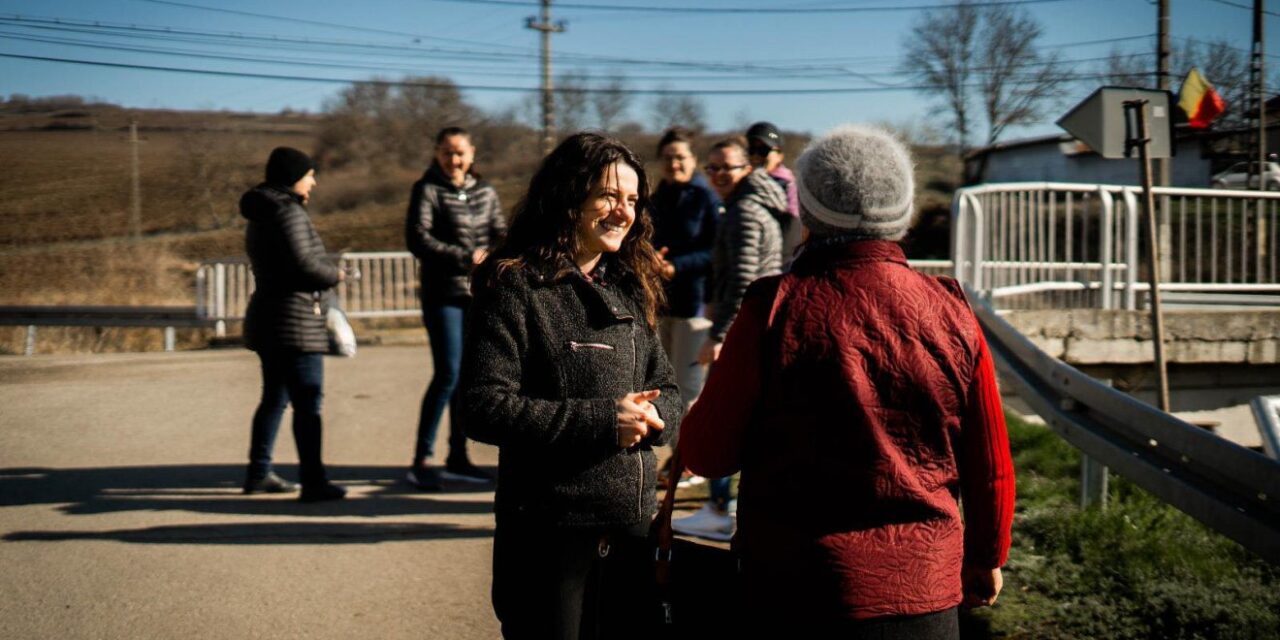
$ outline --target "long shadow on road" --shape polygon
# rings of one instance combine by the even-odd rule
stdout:
[[[346,522],[324,523],[289,522],[285,523],[252,523],[162,526],[137,529],[123,529],[99,531],[20,531],[7,534],[2,539],[9,542],[33,541],[48,542],[83,540],[103,540],[145,544],[202,544],[206,545],[293,544],[363,544],[385,542],[492,537],[492,529],[485,527],[467,527],[448,524],[404,523],[354,523]]]
[[[0,468],[0,508],[47,504],[71,516],[129,512],[150,513],[170,511],[220,515],[287,516],[296,519],[288,522],[211,523],[131,529],[76,531],[9,531],[1,539],[8,541],[54,541],[80,539],[101,539],[140,543],[240,544],[353,543],[491,536],[491,528],[449,524],[381,521],[398,516],[449,515],[484,515],[493,511],[488,486],[479,494],[447,489],[442,493],[422,494],[396,480],[404,470],[396,467],[330,467],[331,478],[360,492],[346,500],[303,505],[289,496],[244,496],[239,488],[244,470],[242,465],[168,465],[156,466],[61,469],[47,468]],[[317,522],[322,518],[369,517],[370,522]],[[295,476],[295,469],[285,466],[281,474]]]

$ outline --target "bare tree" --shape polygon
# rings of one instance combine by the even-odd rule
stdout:
[[[1103,81],[1107,84],[1132,87],[1147,87],[1155,85],[1155,70],[1151,62],[1152,55],[1148,54],[1129,52],[1125,52],[1114,46],[1103,63],[1100,72]]]
[[[624,118],[631,105],[631,96],[627,91],[627,83],[625,75],[619,72],[601,83],[591,96],[591,102],[596,118],[598,126],[604,131],[612,131]]]
[[[232,226],[241,219],[234,205],[240,192],[257,177],[259,166],[251,160],[253,152],[243,132],[225,133],[189,132],[183,134],[177,158],[179,170],[173,172],[174,193],[182,197],[185,207],[192,215],[190,225],[196,229],[212,228],[216,229]]]
[[[586,71],[575,70],[562,73],[556,80],[555,91],[556,126],[561,136],[579,131],[589,125],[590,93],[591,76]]]
[[[975,54],[975,41],[980,11],[965,0],[948,9],[924,12],[912,27],[910,35],[905,43],[906,54],[900,68],[928,88],[924,90],[928,95],[942,95],[943,111],[949,112],[954,130],[958,155],[963,156],[968,150],[971,125],[970,118],[971,89]]]
[[[986,127],[985,144],[992,144],[1010,127],[1036,123],[1043,119],[1045,112],[1063,94],[1061,62],[1056,54],[1042,54],[1037,46],[1044,29],[1025,10],[1005,5],[978,7],[970,0],[963,0],[948,9],[923,13],[913,26],[905,45],[905,54],[901,68],[923,86],[921,91],[941,98],[941,109],[949,114],[958,153],[963,156],[967,152],[974,129],[973,104],[980,104]]]
[[[1044,29],[1026,11],[1009,5],[992,5],[982,10],[979,49],[982,66],[979,72],[981,93],[987,125],[986,145],[992,145],[1008,127],[1035,123],[1043,120],[1046,111],[1064,95],[1066,84],[1062,79],[1063,73],[1059,53],[1043,54],[1035,47]]]
[[[662,131],[673,126],[682,126],[694,131],[701,131],[706,129],[706,111],[705,104],[696,97],[685,94],[664,94],[658,96],[654,101],[651,108],[651,121],[655,131]]]
[[[424,78],[407,78],[402,84],[374,83],[357,83],[347,88],[324,105],[325,117],[318,128],[317,159],[327,166],[358,165],[373,170],[395,164],[411,168],[420,167],[430,155],[435,131],[445,126],[471,122],[479,115],[478,111],[466,102],[452,81],[444,78],[428,77]]]

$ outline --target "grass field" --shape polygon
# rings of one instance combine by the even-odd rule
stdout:
[[[1050,430],[1009,417],[1010,443],[1018,476],[1018,497],[1010,561],[1005,570],[1005,586],[996,608],[975,611],[968,619],[974,637],[1068,639],[1280,639],[1280,570],[1123,479],[1112,476],[1107,510],[1078,508],[1080,454]]]

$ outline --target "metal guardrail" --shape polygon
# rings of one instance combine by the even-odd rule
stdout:
[[[1280,460],[1280,396],[1259,396],[1253,399],[1250,403],[1255,418],[1257,422],[1264,450],[1272,459]]]
[[[999,366],[1020,397],[1045,419],[1049,427],[1086,455],[1102,463],[1159,498],[1274,563],[1280,563],[1280,463],[1185,422],[1115,390],[1043,352],[1005,320],[972,288],[966,289]]]
[[[1137,187],[1043,182],[980,185],[959,190],[953,201],[952,253],[957,278],[983,292],[1003,308],[1071,308],[1136,309],[1145,304],[1148,288],[1140,274],[1140,191]],[[1156,187],[1157,210],[1165,225],[1162,292],[1280,294],[1280,193]]]
[[[165,351],[174,351],[176,338],[175,327],[207,327],[215,325],[215,320],[198,316],[196,307],[176,307],[162,306],[140,307],[118,306],[0,306],[0,326],[27,326],[27,331],[24,352],[27,356],[34,355],[38,326],[147,327],[163,328]]]

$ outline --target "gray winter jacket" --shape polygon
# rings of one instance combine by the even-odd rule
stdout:
[[[755,170],[741,181],[725,203],[725,213],[719,223],[712,255],[712,269],[708,300],[712,324],[710,335],[711,339],[722,341],[738,311],[748,286],[759,278],[780,273],[783,262],[782,232],[777,217],[787,215],[787,198],[785,192],[775,180],[762,170]]]
[[[492,250],[506,234],[506,223],[496,191],[489,183],[469,175],[463,187],[455,186],[434,162],[424,175],[413,186],[406,218],[405,232],[407,248],[419,259],[421,296],[424,303],[470,297],[470,276],[473,266],[472,256],[475,249]]]
[[[648,521],[656,513],[654,445],[675,442],[683,408],[672,369],[654,332],[645,323],[642,307],[616,284],[603,286],[586,281],[576,270],[561,277],[526,272],[505,272],[493,286],[477,285],[468,324],[457,404],[465,415],[469,437],[499,446],[500,457],[495,511],[499,520],[558,526],[626,526]],[[662,395],[653,402],[666,426],[632,449],[621,450],[616,443],[616,400],[628,393],[658,388]]]
[[[240,212],[248,221],[245,244],[255,279],[255,287],[246,314],[244,329],[246,346],[256,352],[276,350],[321,353],[329,351],[324,317],[328,310],[325,292],[337,284],[339,268],[327,254],[321,238],[312,224],[299,196],[285,188],[264,183],[245,193],[240,200]]]

